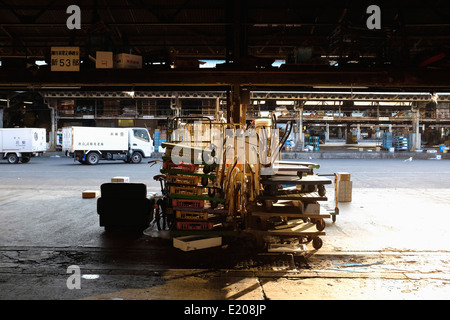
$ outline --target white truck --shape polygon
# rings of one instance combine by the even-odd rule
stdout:
[[[44,152],[47,150],[46,137],[46,129],[38,128],[2,128],[0,131],[0,159],[6,159],[11,165],[19,162],[26,163],[30,161],[31,157],[35,156]]]
[[[121,128],[99,127],[82,127],[74,126],[72,127],[64,127],[62,130],[62,151],[76,160],[83,164],[95,165],[101,160],[122,160],[128,163],[140,163],[143,158],[149,158],[154,150],[153,141],[150,136],[149,131],[145,128]]]

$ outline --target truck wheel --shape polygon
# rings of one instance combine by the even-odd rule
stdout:
[[[31,158],[27,156],[23,156],[21,160],[22,163],[28,163],[29,162]]]
[[[86,163],[90,165],[94,165],[99,163],[98,162],[100,161],[100,155],[98,153],[94,152],[91,152],[87,154],[86,159]]]
[[[18,163],[19,159],[17,155],[14,153],[10,153],[12,154],[8,154],[6,158],[7,158],[8,163],[13,164],[14,164]]]
[[[142,159],[142,156],[140,152],[134,152],[132,155],[131,159],[131,163],[136,164],[140,163]]]

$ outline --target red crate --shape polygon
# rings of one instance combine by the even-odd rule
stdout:
[[[182,162],[178,163],[175,163],[171,161],[164,161],[163,164],[163,169],[166,170],[174,170],[188,172],[192,173],[193,172],[197,170],[199,166],[191,163],[186,163]]]
[[[173,199],[172,202],[173,207],[177,207],[194,208],[203,208],[204,206],[204,200],[200,200],[182,199]]]
[[[212,230],[214,225],[213,222],[191,222],[177,221],[177,230]]]
[[[178,175],[168,175],[167,178],[167,182],[171,184],[178,184],[187,185],[196,186],[198,185],[200,181],[200,177],[198,176]]]

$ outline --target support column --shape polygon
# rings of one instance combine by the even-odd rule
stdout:
[[[361,138],[361,130],[359,122],[357,125],[357,132],[356,141],[358,144]]]
[[[233,84],[231,92],[229,95],[227,106],[227,118],[228,122],[236,124],[241,124],[244,128],[246,124],[246,117],[247,107],[250,102],[250,91],[246,88],[241,88],[240,84]]]
[[[220,121],[220,99],[218,98],[216,98],[215,110],[216,114],[216,119],[214,120],[219,121]]]
[[[412,125],[413,131],[412,140],[414,140],[410,142],[411,146],[410,150],[413,151],[417,150],[421,148],[421,140],[419,127],[420,125],[420,110],[418,107],[412,110],[414,113]]]
[[[57,131],[57,116],[56,112],[57,104],[57,100],[53,99],[49,100],[51,101],[44,101],[46,102],[48,107],[51,111],[51,131],[49,137],[49,151],[56,151]]]
[[[296,111],[297,129],[296,137],[295,148],[294,146],[295,151],[302,151],[304,147],[304,143],[303,124],[303,102],[302,104],[301,102],[299,107],[297,100],[295,105],[294,107],[295,113]]]

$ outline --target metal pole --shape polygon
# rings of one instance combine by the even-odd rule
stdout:
[[[294,108],[297,114],[297,130],[295,147],[294,147],[296,151],[302,151],[304,147],[303,134],[303,103],[300,103],[300,106],[298,106],[298,102],[296,100]]]

